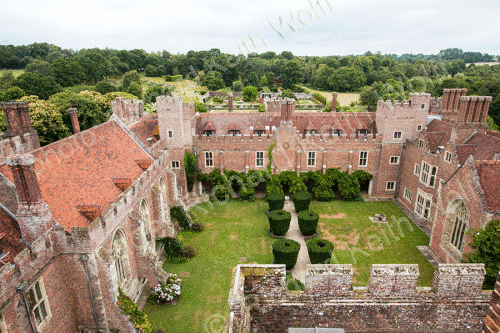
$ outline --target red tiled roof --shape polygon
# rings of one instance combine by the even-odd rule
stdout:
[[[35,168],[42,193],[42,197],[52,210],[54,220],[61,224],[68,232],[73,227],[81,227],[88,226],[90,222],[79,210],[80,205],[99,205],[102,210],[106,209],[122,191],[114,183],[114,178],[130,178],[133,182],[143,173],[143,169],[137,164],[136,160],[152,160],[136,142],[114,121],[110,121],[75,135],[36,150],[32,152],[36,159]],[[6,166],[0,166],[0,171],[12,180],[12,175]]]
[[[433,119],[426,127],[425,133],[430,151],[434,153],[437,151],[439,146],[445,146],[450,140],[452,132],[453,125],[447,122],[437,119]]]
[[[492,160],[495,155],[500,153],[500,138],[495,136],[482,133],[476,133],[462,145],[457,145],[457,152],[460,163],[464,164],[467,159],[470,155],[473,155],[475,160]]]
[[[500,161],[475,161],[475,165],[480,181],[484,196],[484,198],[487,208],[492,211],[500,211]]]
[[[157,114],[150,114],[143,117],[137,122],[131,125],[129,128],[144,144],[148,147],[152,146],[157,140],[154,135],[159,135],[159,129],[157,134],[155,134],[155,131],[158,127],[158,123]],[[148,141],[151,137],[153,140]]]
[[[0,262],[0,268],[7,262],[13,263],[15,256],[21,252],[25,248],[24,244],[20,242],[21,232],[18,224],[16,221],[4,206],[0,205],[0,246],[1,250],[0,253],[0,258],[3,258]]]

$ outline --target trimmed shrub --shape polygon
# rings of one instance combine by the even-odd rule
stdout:
[[[183,229],[187,230],[190,228],[191,220],[190,222],[190,217],[187,212],[186,212],[182,206],[175,206],[170,208],[170,213],[171,219],[179,223],[179,224]]]
[[[300,244],[293,240],[283,238],[278,240],[273,243],[272,249],[274,257],[274,264],[285,264],[287,270],[292,269],[295,265],[297,261],[298,256],[300,249]]]
[[[318,239],[314,239],[307,242],[308,255],[312,264],[324,264],[329,263],[334,247],[332,243],[326,240]]]
[[[281,236],[285,234],[288,230],[290,226],[291,217],[291,213],[287,211],[281,210],[274,210],[267,213],[268,217],[270,226],[270,230],[276,235]]]
[[[284,206],[285,200],[285,196],[283,192],[275,192],[277,193],[272,193],[267,195],[267,201],[269,205],[269,210],[271,211],[278,210],[282,210]]]
[[[319,218],[318,214],[310,210],[302,210],[298,215],[298,220],[299,228],[301,232],[304,236],[311,236],[315,234],[316,232]]]
[[[304,183],[304,182],[299,179],[296,179],[290,188],[290,192],[292,195],[296,193],[307,192],[307,187]]]
[[[293,201],[296,212],[299,213],[302,211],[307,210],[309,209],[309,205],[312,197],[311,196],[308,192],[302,192],[298,193],[295,193],[292,197],[292,201]]]
[[[319,93],[313,93],[313,98],[322,104],[326,104],[326,97],[322,95]]]
[[[247,188],[243,187],[239,190],[239,195],[240,199],[250,201],[254,201],[255,190],[253,187],[247,186],[245,187]]]

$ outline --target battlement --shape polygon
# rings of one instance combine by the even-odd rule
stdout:
[[[16,136],[12,138],[8,139],[0,140],[0,164],[4,163],[9,155],[14,155],[27,153],[37,148],[37,138],[33,138],[32,133],[26,133],[22,136]]]
[[[455,264],[451,265],[440,265],[436,268],[433,286],[436,290],[417,288],[419,274],[418,265],[371,265],[369,284],[366,291],[352,290],[352,282],[353,270],[352,265],[308,265],[307,269],[304,292],[286,292],[286,265],[238,265],[233,271],[233,278],[228,300],[230,309],[229,323],[227,332],[245,332],[249,330],[263,332],[272,327],[276,332],[285,332],[290,327],[340,327],[353,332],[373,331],[396,332],[436,332],[480,331],[487,311],[490,293],[480,292],[486,271],[483,264]]]
[[[111,102],[112,112],[115,114],[127,123],[132,122],[140,118],[144,115],[144,108],[142,100],[135,100],[131,101],[130,99],[126,99],[122,97],[117,97],[115,100]]]
[[[304,142],[321,142],[329,144],[335,144],[339,142],[381,142],[381,136],[370,133],[366,135],[352,134],[346,135],[348,134],[343,134],[339,135],[337,134],[333,134],[329,132],[324,133],[308,134],[300,134],[302,133],[297,134],[300,139]]]

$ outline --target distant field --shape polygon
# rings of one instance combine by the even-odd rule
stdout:
[[[149,83],[154,83],[167,85],[171,85],[175,87],[173,95],[182,95],[184,102],[201,101],[201,95],[197,92],[205,88],[197,85],[194,81],[188,80],[184,80],[176,82],[168,82],[164,79],[160,77],[141,77],[141,81],[144,92],[147,88]]]
[[[355,93],[338,93],[338,99],[337,99],[341,106],[348,106],[353,101],[357,103],[359,101],[360,95],[361,94]],[[306,91],[313,93],[317,92],[326,97],[327,101],[331,101],[332,99],[332,92],[328,92],[311,89],[306,87],[302,86]]]
[[[3,73],[8,72],[9,72],[13,73],[14,77],[18,77],[20,75],[24,73],[24,69],[20,69],[16,70],[2,70],[0,71],[0,75],[3,75]]]

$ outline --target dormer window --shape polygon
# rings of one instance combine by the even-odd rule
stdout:
[[[204,136],[205,135],[208,137],[215,135],[215,131],[213,130],[205,130],[204,132]]]
[[[339,136],[343,134],[343,131],[340,129],[334,129],[333,132],[334,135],[338,135]]]
[[[366,129],[359,129],[358,132],[359,135],[366,135],[368,134],[368,130]]]
[[[239,135],[240,134],[240,130],[229,130],[229,134],[233,136]]]
[[[316,130],[306,130],[305,133],[307,135],[314,135],[316,134]]]
[[[420,139],[418,141],[417,147],[419,148],[423,148],[424,146],[424,140]]]
[[[259,136],[260,137],[265,134],[265,131],[263,130],[255,130],[254,133],[255,134]]]

